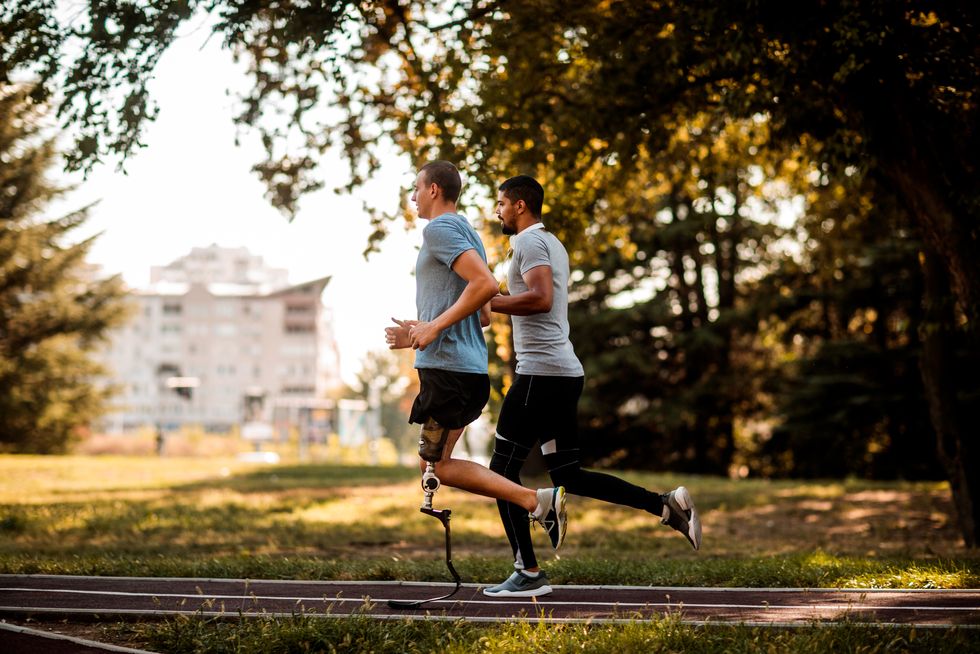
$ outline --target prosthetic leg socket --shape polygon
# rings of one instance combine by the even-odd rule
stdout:
[[[426,467],[421,480],[422,488],[425,494],[422,509],[432,509],[432,500],[434,493],[440,488],[441,483],[435,473],[435,463],[441,460],[450,431],[430,417],[422,426],[418,447],[419,455],[422,460],[426,462]]]

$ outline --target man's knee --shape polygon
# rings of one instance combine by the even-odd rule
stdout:
[[[562,470],[551,473],[550,476],[552,483],[556,486],[563,486],[567,492],[577,494],[579,489],[578,476],[573,474],[569,471],[565,470]]]
[[[564,486],[567,492],[579,494],[584,482],[584,474],[577,456],[567,453],[558,452],[553,454],[546,455],[545,460],[552,482],[557,486]]]
[[[490,459],[489,468],[490,470],[498,474],[506,476],[507,462],[507,457],[500,455],[495,447],[495,449]]]
[[[444,450],[451,430],[441,425],[430,417],[422,426],[419,442],[419,455],[422,461],[434,463],[442,459]],[[425,463],[420,463],[420,468],[425,469]]]
[[[513,480],[519,478],[519,474],[528,454],[528,449],[498,436],[495,440],[494,450],[490,462],[490,469],[498,474]]]

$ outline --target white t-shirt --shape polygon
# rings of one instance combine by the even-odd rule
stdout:
[[[523,274],[536,267],[546,265],[551,267],[553,282],[553,301],[550,312],[524,316],[512,315],[513,333],[517,362],[517,374],[575,377],[584,376],[584,370],[569,339],[569,327],[567,318],[569,269],[568,255],[562,243],[539,223],[527,228],[511,238],[513,256],[508,272],[508,289],[511,294],[516,295],[529,290],[523,279]]]

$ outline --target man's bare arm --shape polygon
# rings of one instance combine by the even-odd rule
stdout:
[[[529,290],[513,295],[496,295],[491,301],[492,311],[505,314],[523,316],[550,312],[552,306],[554,293],[552,269],[546,265],[540,265],[527,271],[522,276]]]
[[[457,301],[445,311],[430,322],[420,322],[411,329],[412,346],[417,349],[423,349],[433,342],[444,329],[479,311],[498,291],[498,285],[485,262],[475,249],[470,249],[458,256],[452,267],[453,271],[465,280],[467,284]]]

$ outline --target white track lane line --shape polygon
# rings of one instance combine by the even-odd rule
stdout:
[[[898,606],[855,604],[848,602],[821,604],[785,605],[761,604],[703,603],[681,602],[601,602],[549,601],[535,598],[536,601],[516,599],[506,601],[450,599],[433,601],[432,604],[473,604],[482,605],[581,606],[613,607],[704,608],[785,610],[843,610],[952,611],[969,611],[980,612],[980,607]],[[236,600],[245,602],[262,600],[331,603],[376,603],[387,602],[389,598],[344,598],[285,596],[198,594],[184,593],[156,593],[62,589],[0,588],[0,591],[32,593],[52,593],[128,597],[171,598],[198,599],[202,601]],[[391,598],[402,601],[406,598]]]
[[[88,648],[121,654],[157,654],[146,650],[118,646],[107,643],[36,629],[15,625],[0,622],[0,631],[5,631],[22,634],[36,638],[67,642]]]
[[[469,616],[435,615],[427,612],[406,614],[359,614],[359,617],[381,620],[414,620],[447,622],[500,623],[511,622],[517,619],[528,623],[559,624],[636,624],[638,617],[627,618],[581,617],[558,618],[549,616],[541,612],[534,615],[512,616]],[[831,628],[840,623],[833,621],[822,621],[815,617],[784,621],[764,621],[760,620],[740,621],[713,618],[703,619],[685,619],[681,616],[680,623],[697,626],[731,626],[793,628]],[[251,614],[231,614],[225,611],[138,610],[114,609],[110,611],[101,611],[100,615],[123,615],[164,617],[169,616],[190,615],[202,617],[225,618],[253,617],[260,618],[296,618],[297,612],[266,612]],[[958,629],[980,629],[979,625],[957,625],[926,623],[866,622],[849,619],[847,624],[851,626],[864,626],[880,628],[903,629],[907,628],[944,630],[954,627]],[[91,609],[31,609],[31,613],[59,615],[91,615]],[[313,617],[327,619],[350,619],[350,614],[317,613]],[[0,606],[0,612],[22,611],[19,607]],[[301,613],[306,617],[311,617],[309,613]]]
[[[241,583],[247,585],[273,584],[278,585],[310,585],[323,584],[333,586],[353,585],[358,586],[455,586],[453,582],[395,581],[388,580],[362,581],[337,580],[324,582],[309,580],[287,580],[193,577],[141,577],[81,575],[29,574],[6,574],[0,574],[0,581],[10,579],[86,580],[93,581],[120,580],[154,582],[168,581],[206,583]],[[924,594],[935,593],[952,594],[977,593],[979,589],[936,589],[914,588],[910,589],[878,588],[785,587],[770,588],[683,586],[597,585],[551,584],[555,589],[609,590],[678,591],[740,592],[745,591],[776,594],[794,592],[816,593],[873,594],[891,593],[910,594]],[[462,588],[481,588],[490,584],[462,583]]]

